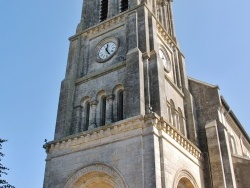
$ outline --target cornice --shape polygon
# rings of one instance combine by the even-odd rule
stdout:
[[[116,16],[108,20],[102,22],[81,32],[80,32],[69,38],[69,40],[73,40],[79,36],[82,35],[93,35],[102,31],[104,31],[110,29],[112,27],[116,26],[122,22],[126,21],[125,20],[125,15],[123,14]]]
[[[157,31],[158,33],[162,38],[170,47],[178,49],[178,50],[181,54],[184,58],[184,56],[176,43],[173,39],[167,32],[158,20],[154,13],[153,13],[147,5],[148,4],[145,3],[138,5],[133,8],[126,11],[117,15],[98,24],[83,31],[77,33],[68,39],[70,40],[74,40],[80,36],[81,35],[93,35],[101,31],[108,30],[112,27],[116,26],[117,25],[122,23],[120,22],[124,22],[128,15],[137,11],[135,10],[143,6],[147,8],[147,9],[150,13],[155,19],[157,23],[156,25],[157,27]]]
[[[240,136],[242,136],[243,139],[244,137],[244,141],[245,141],[249,144],[250,144],[250,140],[249,136],[242,125],[241,124],[234,113],[230,108],[230,107],[222,95],[221,97],[220,95],[222,107],[225,109],[226,113],[224,113],[225,118],[234,131]]]
[[[158,20],[156,18],[157,24],[156,23],[157,27],[157,30],[158,34],[167,45],[173,49],[177,49],[182,56],[184,57],[184,56],[181,51],[177,44],[176,43],[173,39],[167,32]]]
[[[178,144],[181,148],[185,150],[198,160],[202,161],[203,159],[201,151],[190,141],[176,129],[170,125],[167,121],[153,113],[144,116],[142,115],[136,116],[128,119],[113,123],[109,125],[101,127],[88,131],[83,132],[78,134],[67,137],[61,140],[49,142],[43,146],[48,154],[48,159],[56,156],[65,155],[74,152],[89,148],[97,147],[103,145],[111,143],[134,137],[143,136],[150,134],[154,134],[160,137],[163,137],[163,134],[159,135],[157,131],[162,131],[171,137],[171,142],[175,142],[175,144]]]
[[[83,35],[92,35],[97,33],[101,31],[110,29],[110,28],[119,24],[122,22],[124,22],[127,16],[128,15],[134,12],[135,12],[135,10],[142,6],[144,6],[144,4],[139,4],[141,5],[136,6],[133,8],[123,12],[115,16],[97,24],[89,28],[84,30],[84,31],[77,32],[76,34],[69,38],[69,40],[75,40],[78,36]]]
[[[199,84],[204,85],[211,88],[220,89],[218,85],[215,85],[211,84],[198,80],[194,78],[188,77],[188,81],[191,81]]]
[[[240,128],[239,129],[237,122],[236,124],[234,120],[231,116],[230,113],[227,113],[223,116],[225,116],[225,118],[229,125],[236,133],[239,137],[239,138],[241,137],[243,141],[249,144],[250,143],[249,141],[249,137],[246,137],[249,135],[246,135],[243,133],[242,132]]]

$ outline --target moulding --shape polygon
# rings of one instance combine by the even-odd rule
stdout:
[[[143,116],[143,115],[137,116],[113,123],[112,124],[97,128],[64,138],[63,140],[48,142],[44,147],[48,154],[48,158],[60,155],[64,155],[70,152],[75,151],[79,151],[87,148],[94,147],[130,138],[137,136],[145,135],[150,134],[156,134],[153,128],[163,131],[167,134],[173,139],[183,148],[187,151],[197,159],[201,161],[203,160],[202,154],[200,150],[189,140],[183,135],[175,128],[173,127],[166,121],[161,117],[154,113]],[[152,127],[152,129],[145,129],[148,127]]]
[[[128,187],[121,173],[116,169],[114,169],[114,168],[102,163],[95,163],[85,166],[77,171],[73,176],[68,179],[64,187],[65,188],[70,188],[75,187],[74,184],[76,181],[92,172],[98,172],[106,174],[111,178],[110,180],[114,182],[116,186],[115,188],[126,188]]]

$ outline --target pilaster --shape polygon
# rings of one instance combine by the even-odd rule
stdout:
[[[226,187],[229,188],[234,188],[236,187],[236,183],[234,171],[233,166],[231,153],[229,148],[230,148],[228,139],[228,135],[226,127],[221,123],[219,121],[217,122],[218,128],[218,133],[220,142],[221,154],[224,168],[223,168],[225,176],[226,183]]]
[[[61,88],[59,101],[57,118],[55,134],[55,138],[56,140],[61,138],[70,134],[71,124],[73,112],[73,107],[75,88],[75,81],[77,76],[78,68],[79,55],[80,43],[80,38],[76,38],[70,42],[70,45],[68,57],[67,66],[65,78],[62,82],[61,84]]]
[[[224,172],[223,168],[224,169],[221,153],[220,142],[217,127],[217,123],[215,119],[214,121],[213,121],[209,123],[205,126],[206,130],[207,141],[209,154],[209,159],[211,168],[211,172],[213,184],[213,187],[218,188],[222,188],[226,187],[226,181]]]

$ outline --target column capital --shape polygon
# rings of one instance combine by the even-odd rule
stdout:
[[[112,94],[108,95],[106,97],[107,100],[113,100],[114,99],[114,95]]]
[[[97,106],[98,102],[97,100],[92,100],[94,101],[90,101],[90,105],[93,106]]]

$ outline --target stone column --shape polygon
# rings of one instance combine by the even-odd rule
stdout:
[[[226,129],[225,125],[218,121],[217,125],[220,144],[222,160],[223,164],[223,169],[225,177],[225,183],[226,181],[225,187],[230,188],[234,188],[236,187],[236,183],[234,171],[232,160],[228,138],[227,127]]]
[[[81,120],[82,106],[77,106],[74,110],[74,115],[73,119],[74,123],[73,132],[74,134],[78,134],[77,133],[82,131],[81,124]]]
[[[146,52],[146,53],[143,54],[143,63],[145,75],[144,78],[145,89],[144,87],[145,93],[145,109],[146,113],[150,114],[151,113],[152,113],[151,101],[150,94],[150,82],[149,67],[148,63],[149,63],[150,54]]]
[[[186,120],[183,116],[182,121],[183,119],[183,125],[184,133],[185,137],[187,137],[187,133],[186,124]]]
[[[95,100],[93,101],[91,101],[90,104],[90,119],[89,117],[90,124],[88,130],[89,130],[93,129],[97,127],[96,122],[96,107],[98,102]]]
[[[178,131],[177,119],[177,115],[175,111],[174,110],[172,115],[173,117],[173,125]]]
[[[114,96],[112,93],[110,96],[109,94],[106,98],[106,117],[105,124],[109,124],[113,122],[113,104]]]

